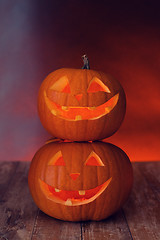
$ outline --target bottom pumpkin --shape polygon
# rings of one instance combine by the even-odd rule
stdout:
[[[131,190],[133,181],[133,176],[132,167],[129,159],[125,153],[119,148],[113,144],[101,142],[61,142],[51,142],[43,146],[35,155],[31,163],[29,172],[28,181],[31,194],[36,204],[42,211],[51,216],[62,220],[71,221],[100,220],[106,218],[118,210],[124,203],[127,199]]]

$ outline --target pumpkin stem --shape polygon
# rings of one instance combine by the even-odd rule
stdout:
[[[83,69],[90,69],[89,62],[88,58],[86,54],[85,53],[82,57],[84,64],[82,68]]]

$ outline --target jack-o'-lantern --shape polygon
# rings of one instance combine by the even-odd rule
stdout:
[[[47,214],[53,217],[64,220],[71,221],[98,220],[104,219],[112,214],[120,208],[126,200],[131,190],[133,177],[131,164],[126,154],[119,148],[112,144],[101,142],[84,142],[80,143],[76,142],[50,142],[42,147],[35,155],[31,164],[28,178],[30,191],[35,202],[40,209]]]
[[[103,139],[112,135],[120,126],[125,114],[126,104],[124,91],[120,83],[111,76],[97,71],[85,69],[69,69],[60,69],[53,72],[44,80],[39,90],[38,107],[39,116],[43,126],[55,137],[63,139],[69,139],[75,141],[86,141]]]

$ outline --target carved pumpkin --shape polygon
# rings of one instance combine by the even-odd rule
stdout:
[[[119,128],[124,117],[126,108],[125,95],[122,87],[119,82],[109,75],[97,71],[82,69],[60,69],[49,74],[40,87],[38,101],[38,112],[43,126],[55,137],[63,139],[69,139],[75,141],[99,140],[110,136]]]
[[[35,154],[30,167],[28,180],[29,182],[29,188],[35,202],[42,211],[51,216],[60,219],[70,221],[97,220],[103,219],[109,216],[119,209],[128,197],[132,186],[133,177],[131,164],[126,154],[119,148],[109,143],[97,142],[90,143],[88,142],[79,143],[73,142],[52,142],[45,145]]]

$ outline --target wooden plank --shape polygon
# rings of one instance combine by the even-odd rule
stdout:
[[[35,225],[34,232],[33,230],[32,240],[81,240],[81,224],[79,223],[70,222],[66,222],[52,218],[45,214],[41,211],[40,210],[36,220]]]
[[[0,208],[0,238],[3,239],[22,240],[20,239],[27,240],[31,239],[31,235],[33,230],[33,226],[37,212],[37,208],[33,202],[33,201],[29,193],[27,177],[28,175],[29,163],[23,162],[22,162],[18,164],[18,165],[11,182],[10,183],[7,191],[4,195],[2,199],[3,201]]]
[[[160,213],[160,205],[155,195],[150,186],[141,172],[139,168],[139,164],[134,163],[133,165],[134,173],[134,183],[133,190],[129,199],[127,203],[124,207],[124,210],[127,221],[132,235],[134,240],[139,240],[143,239],[148,240],[154,239],[155,240],[159,240],[160,238],[160,217],[159,219]],[[143,163],[143,168],[145,165],[145,163]]]
[[[0,162],[0,202],[2,202],[3,195],[4,195],[8,188],[10,182],[16,170],[18,163],[19,162]]]
[[[150,186],[157,197],[157,198],[160,202],[160,162],[146,162],[145,164],[141,163],[135,163],[137,164],[139,169],[140,169],[141,173],[145,178],[147,181],[149,185]]]
[[[121,210],[117,212],[117,213],[105,220],[97,222],[87,222],[82,224],[82,239],[86,240],[90,239],[91,240],[98,240],[96,239],[105,240],[128,240],[132,239],[132,237],[129,230],[124,217],[123,212],[122,210]]]

